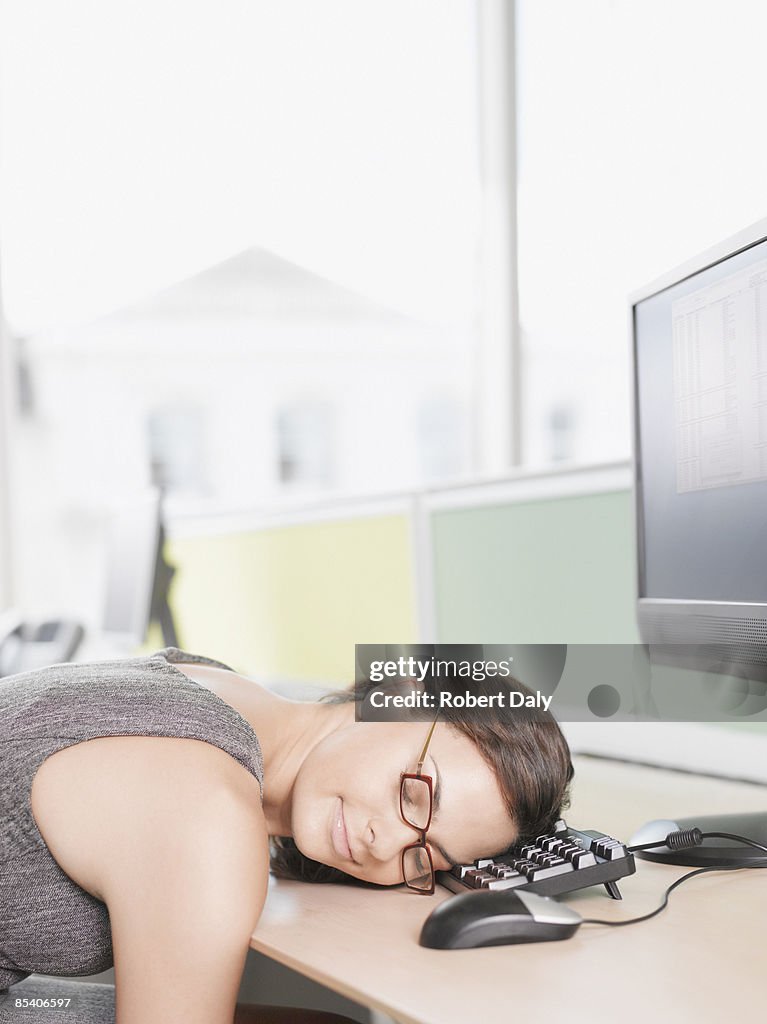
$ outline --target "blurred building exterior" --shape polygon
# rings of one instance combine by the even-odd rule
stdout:
[[[472,470],[473,347],[469,329],[432,326],[387,309],[264,250],[252,248],[127,308],[78,327],[55,328],[17,342],[16,387],[17,422],[13,450],[14,507],[25,511],[17,525],[14,560],[24,566],[17,603],[43,614],[64,607],[91,619],[107,508],[122,496],[156,482],[164,490],[168,515],[263,509],[329,494],[384,492],[460,477]]]

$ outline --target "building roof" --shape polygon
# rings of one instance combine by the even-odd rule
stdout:
[[[248,317],[295,322],[305,320],[324,320],[356,321],[373,319],[379,323],[383,320],[413,323],[407,317],[261,248],[253,247],[231,257],[145,299],[131,304],[100,318],[98,322],[134,319],[173,319],[215,317]]]

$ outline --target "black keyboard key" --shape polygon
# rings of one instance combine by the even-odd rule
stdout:
[[[518,873],[514,873],[506,878],[496,878],[483,881],[481,889],[491,891],[501,891],[528,884],[528,880],[525,876]]]
[[[488,874],[484,871],[480,871],[473,875],[467,876],[466,882],[467,881],[471,888],[481,889],[484,882],[494,880],[492,875]]]
[[[596,853],[597,844],[606,841],[611,841],[611,837],[603,833],[592,830],[588,830],[578,834],[584,847]]]
[[[565,845],[563,840],[551,837],[550,837],[543,842],[538,844],[542,849],[548,852],[553,853],[558,851]]]
[[[574,870],[572,865],[564,861],[560,864],[547,866],[548,867],[534,866],[525,873],[528,881],[539,881],[560,875],[566,874]]]
[[[528,863],[527,858],[521,858],[518,854],[506,854],[495,858],[495,863],[503,865],[513,868],[515,870],[519,870],[519,866]]]
[[[514,861],[518,860],[518,854],[510,852],[498,856],[494,859],[496,864],[503,864],[509,866],[513,866]]]
[[[613,840],[608,844],[603,842],[599,854],[603,859],[612,861],[626,856],[628,852],[623,844]]]
[[[459,864],[454,866],[451,870],[451,874],[459,879],[463,880],[468,873],[477,870],[470,865]]]
[[[462,880],[465,884],[471,887],[474,887],[474,883],[477,878],[482,876],[486,873],[475,868],[469,868],[463,875]]]

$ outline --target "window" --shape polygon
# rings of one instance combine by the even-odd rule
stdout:
[[[276,424],[279,480],[285,487],[300,488],[327,488],[334,480],[337,455],[333,407],[330,403],[319,400],[307,400],[302,402],[296,402],[279,410]]]
[[[111,497],[158,482],[166,492],[168,514],[269,507],[291,498],[404,489],[476,469],[477,365],[477,291],[481,204],[477,80],[476,0],[393,0],[361,4],[353,0],[289,0],[267,4],[191,0],[180,13],[175,0],[121,6],[9,0],[0,17],[2,288],[14,373],[11,507],[19,604],[34,611],[39,599],[75,610],[84,593]],[[54,549],[63,560],[53,581],[47,571]]]
[[[767,30],[767,8],[757,0],[735,0],[727,5],[713,0],[518,0],[516,25],[518,152],[518,248],[524,459],[527,464],[569,459],[585,462],[627,457],[630,449],[627,297],[632,291],[713,244],[765,216],[764,182],[767,175],[767,142],[761,129],[763,82],[761,42]]]
[[[164,496],[195,496],[204,495],[208,489],[206,465],[206,425],[204,410],[191,404],[164,406],[150,410],[146,416],[146,430],[149,455],[151,483],[159,488]]]

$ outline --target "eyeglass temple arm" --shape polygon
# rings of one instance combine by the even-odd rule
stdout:
[[[428,734],[423,748],[418,761],[417,768],[418,773],[420,774],[434,729],[437,723],[438,717],[437,717],[432,724]]]

